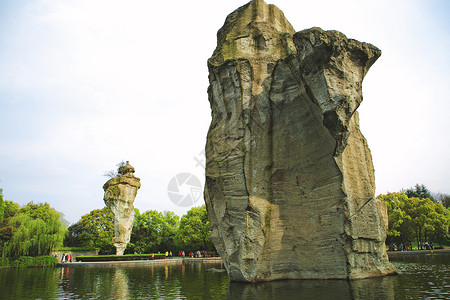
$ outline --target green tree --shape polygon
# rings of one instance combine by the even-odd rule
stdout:
[[[414,188],[409,188],[405,190],[402,190],[407,196],[409,198],[415,197],[420,199],[424,199],[427,198],[433,201],[435,201],[435,200],[432,196],[430,191],[427,189],[425,185],[421,184],[416,184]]]
[[[13,228],[10,224],[9,226],[9,220],[19,211],[20,205],[12,201],[4,200],[3,201],[3,220],[0,224],[0,255],[2,255],[3,249],[3,245],[12,238],[13,234]]]
[[[64,245],[72,247],[91,247],[99,249],[99,254],[111,254],[115,253],[115,248],[112,243],[112,239],[114,235],[114,216],[110,209],[105,206],[105,208],[93,210],[88,214],[83,215],[79,221],[68,228],[68,231],[64,240]]]
[[[162,213],[163,220],[163,224],[161,233],[162,239],[160,246],[160,251],[169,250],[174,250],[176,247],[176,234],[179,228],[180,222],[180,217],[174,213],[170,211],[166,211]]]
[[[4,190],[0,189],[0,223],[2,223],[4,219],[4,205],[5,207],[3,196],[3,191]]]
[[[8,220],[8,224],[13,228],[13,233],[11,238],[4,243],[2,255],[11,257],[49,255],[53,248],[61,246],[65,235],[66,229],[60,220],[61,214],[58,212],[47,203],[41,204],[35,204],[32,202],[18,210],[16,214]]]
[[[391,244],[395,243],[399,244],[402,243],[406,243],[413,240],[414,236],[414,232],[407,226],[411,218],[404,210],[404,205],[408,198],[404,193],[389,193],[385,195],[379,195],[378,198],[386,203],[388,210],[389,227],[388,227],[386,244]]]
[[[388,238],[387,243],[410,243],[416,238],[420,248],[420,244],[427,241],[436,241],[441,242],[445,240],[449,237],[450,211],[444,207],[441,203],[436,203],[428,198],[409,197],[403,193],[388,193],[390,194],[377,196],[387,204],[389,221]]]
[[[159,233],[161,231],[162,223],[162,217],[161,213],[154,210],[150,210],[145,212],[141,214],[136,214],[136,218],[134,224],[130,242],[133,243],[129,249],[135,251],[139,253],[149,253],[158,251],[159,246],[161,242],[162,238]]]
[[[176,235],[176,240],[178,247],[191,251],[200,250],[215,250],[210,240],[210,232],[211,234],[210,226],[205,205],[204,205],[200,207],[195,207],[191,209],[184,215],[182,217],[180,221],[180,225],[178,231]]]
[[[150,253],[159,251],[163,252],[170,251],[175,249],[175,237],[179,224],[179,218],[174,212],[166,212],[162,213],[154,210],[143,212],[142,214],[136,213],[136,217],[131,237],[129,252],[135,251],[141,253]]]

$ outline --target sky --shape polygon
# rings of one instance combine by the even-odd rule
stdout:
[[[211,115],[207,93],[208,81],[207,60],[216,48],[216,35],[229,13],[248,2],[235,0],[221,1],[193,0],[189,1],[109,0],[0,0],[0,186],[6,199],[24,205],[29,202],[48,203],[63,214],[70,223],[76,223],[85,213],[104,207],[102,186],[109,179],[102,174],[116,168],[117,163],[129,160],[142,184],[134,204],[141,212],[148,210],[172,211],[181,216],[192,207],[176,205],[168,192],[179,174],[189,174],[204,184],[204,148]],[[266,0],[281,9],[296,31],[314,27],[341,31],[348,37],[373,44],[382,50],[382,55],[368,73],[363,83],[363,101],[359,109],[361,130],[368,141],[374,161],[377,194],[398,191],[421,183],[433,192],[450,193],[450,117],[450,94],[448,90],[450,81],[450,2],[443,0],[316,1]],[[193,206],[203,205],[203,197],[192,201]]]

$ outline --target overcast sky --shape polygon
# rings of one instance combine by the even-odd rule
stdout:
[[[192,173],[204,184],[203,151],[211,117],[207,95],[208,75],[206,62],[216,47],[216,31],[222,26],[227,15],[248,1],[175,0],[171,1],[130,0],[124,1],[101,0],[0,0],[0,184],[6,198],[22,205],[31,202],[47,202],[65,215],[72,224],[91,210],[103,207],[104,172],[116,168],[117,162],[129,160],[142,184],[134,205],[143,212],[150,209],[173,211],[181,216],[188,210],[171,203],[167,192],[169,181],[179,173]],[[363,89],[364,100],[359,109],[361,128],[372,152],[376,175],[377,194],[395,191],[423,183],[433,192],[450,193],[450,92],[450,2],[444,0],[316,1],[268,0],[280,8],[297,31],[316,26],[341,31],[348,37],[373,44],[382,50],[382,56],[373,66],[364,80]],[[204,204],[201,198],[194,206]]]

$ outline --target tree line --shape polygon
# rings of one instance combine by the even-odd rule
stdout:
[[[114,235],[114,214],[106,207],[96,209],[82,216],[80,220],[67,228],[62,213],[58,212],[47,203],[36,204],[31,202],[22,207],[17,203],[3,199],[2,191],[0,188],[0,257],[7,257],[16,258],[22,256],[35,256],[50,255],[53,250],[62,247],[77,247],[98,249],[100,254],[115,254],[115,249],[111,241]],[[205,206],[194,207],[181,217],[170,211],[160,212],[153,210],[142,212],[135,208],[135,219],[130,242],[127,246],[126,253],[153,253],[178,250],[191,251],[203,250],[210,251],[216,251],[210,240],[210,225],[208,220]]]
[[[135,219],[130,242],[127,246],[125,253],[151,253],[182,250],[187,251],[195,251],[200,250],[215,251],[210,239],[210,225],[208,220],[205,206],[191,208],[186,214],[181,217],[170,211],[160,212],[153,210],[146,211],[142,213],[135,207]],[[64,241],[65,245],[71,247],[90,247],[99,249],[99,254],[111,254],[115,253],[115,249],[111,242],[114,232],[114,214],[105,206],[104,208],[91,211],[89,214],[83,215],[79,221],[68,228],[68,232]]]
[[[114,216],[108,208],[96,209],[82,216],[80,220],[67,228],[62,213],[58,212],[47,203],[36,204],[31,202],[21,208],[19,204],[4,199],[0,188],[0,256],[5,257],[34,256],[49,255],[53,250],[64,246],[69,247],[95,248],[99,250],[99,254],[112,254],[116,252],[111,240],[114,235]],[[415,187],[398,192],[379,195],[378,198],[386,203],[388,208],[389,227],[387,233],[387,244],[400,244],[411,245],[416,242],[419,248],[422,243],[431,241],[440,244],[450,244],[450,196],[445,194],[433,194],[423,185],[416,185]],[[162,212],[151,210],[142,213],[135,208],[135,220],[130,242],[127,247],[126,253],[152,253],[170,251],[195,251],[200,250],[215,251],[210,239],[210,224],[207,217],[206,206],[194,207],[181,217],[170,211]]]
[[[423,244],[430,242],[442,244],[450,244],[450,196],[445,194],[433,194],[423,185],[418,184],[414,187],[398,192],[379,195],[378,198],[386,203],[388,210],[389,227],[388,227],[386,244],[390,245],[395,244],[399,246],[400,244],[413,246],[417,245],[417,249],[421,249]]]

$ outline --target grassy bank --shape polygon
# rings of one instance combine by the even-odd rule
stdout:
[[[53,267],[58,265],[58,261],[57,258],[50,256],[42,256],[34,257],[25,256],[21,257],[17,258],[19,259],[14,260],[10,258],[0,258],[0,268],[12,268],[33,267],[46,267],[51,266]]]

